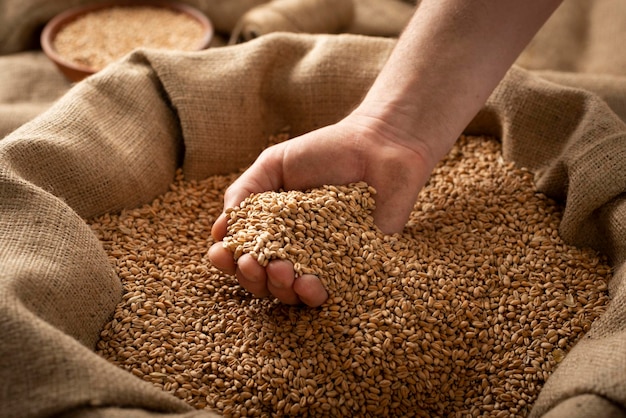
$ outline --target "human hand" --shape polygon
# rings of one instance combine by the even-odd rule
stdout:
[[[399,233],[406,223],[419,193],[437,162],[419,142],[401,138],[403,134],[386,126],[379,120],[353,115],[339,122],[273,146],[265,150],[252,165],[227,190],[224,197],[224,208],[234,207],[251,194],[274,190],[304,190],[328,184],[348,184],[353,182],[364,181],[377,190],[376,205],[373,215],[376,225],[385,233]],[[317,277],[312,275],[296,276],[290,261],[273,260],[264,268],[249,254],[242,255],[235,263],[233,254],[222,245],[221,241],[227,233],[227,219],[224,213],[213,224],[212,235],[216,242],[209,250],[209,258],[215,266],[228,274],[235,274],[241,286],[258,297],[274,296],[286,304],[305,304],[312,307],[319,306],[327,300],[328,294]]]

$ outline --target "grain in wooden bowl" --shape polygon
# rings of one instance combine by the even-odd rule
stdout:
[[[319,274],[332,296],[320,309],[286,306],[269,299],[255,299],[232,278],[211,266],[205,254],[212,243],[210,227],[222,209],[223,192],[237,175],[211,177],[202,181],[187,181],[180,176],[168,192],[148,205],[90,220],[125,286],[125,294],[110,323],[105,326],[96,350],[106,359],[198,408],[213,408],[229,417],[305,416],[376,417],[383,416],[526,417],[544,384],[568,352],[606,308],[611,271],[602,254],[565,244],[557,232],[563,208],[534,189],[532,174],[503,161],[499,142],[488,138],[462,138],[438,166],[420,196],[403,234],[383,236],[370,219],[374,191],[365,184],[326,187],[303,192],[283,192],[254,195],[232,212],[227,245],[239,253],[250,252],[262,262],[285,257],[297,264],[298,271]]]
[[[71,81],[78,81],[100,70],[109,64],[118,60],[133,50],[140,47],[187,51],[199,50],[207,48],[213,36],[213,26],[207,17],[197,9],[182,3],[163,1],[126,1],[126,2],[95,4],[71,9],[53,18],[44,28],[41,38],[42,50]]]

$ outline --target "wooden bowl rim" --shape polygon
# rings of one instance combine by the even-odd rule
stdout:
[[[42,50],[67,76],[75,81],[97,72],[94,68],[78,63],[66,58],[57,52],[54,47],[54,38],[63,27],[88,13],[109,8],[120,7],[131,7],[146,6],[170,9],[183,13],[199,22],[203,26],[204,36],[199,40],[195,50],[199,51],[208,47],[214,35],[214,28],[208,17],[202,12],[196,8],[187,4],[175,1],[161,0],[118,0],[80,6],[69,9],[56,15],[44,26],[40,39]]]

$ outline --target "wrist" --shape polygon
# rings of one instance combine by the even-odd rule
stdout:
[[[416,112],[414,105],[371,99],[366,99],[348,117],[362,126],[366,126],[375,132],[380,141],[391,141],[413,151],[422,157],[423,162],[432,168],[447,154],[461,133],[453,130],[433,117]]]

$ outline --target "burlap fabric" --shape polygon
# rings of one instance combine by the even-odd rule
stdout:
[[[98,357],[93,351],[99,332],[120,299],[122,288],[97,240],[83,219],[147,202],[166,190],[179,166],[193,179],[236,170],[252,162],[271,134],[289,126],[295,135],[337,120],[359,101],[395,44],[392,39],[351,35],[272,34],[248,43],[196,53],[139,51],[72,88],[38,52],[25,52],[39,26],[58,9],[82,2],[6,1],[0,2],[0,70],[0,135],[9,134],[0,141],[0,413],[2,417],[105,417],[212,416],[209,411],[198,411]],[[626,35],[626,4],[619,0],[567,1],[505,78],[466,131],[501,137],[506,158],[535,171],[539,189],[567,204],[560,232],[568,242],[601,250],[609,256],[615,270],[610,289],[612,299],[608,311],[568,355],[548,381],[532,411],[532,417],[626,417],[626,160],[626,55],[621,53]],[[248,10],[254,1],[229,2]],[[228,2],[204,2],[207,8]]]

